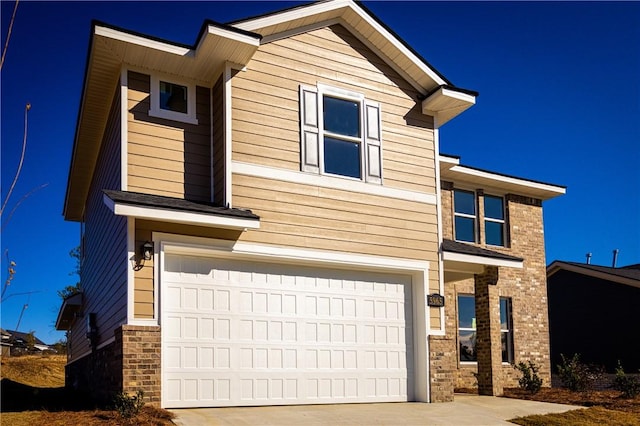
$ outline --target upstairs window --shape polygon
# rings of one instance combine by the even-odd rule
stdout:
[[[484,195],[484,203],[485,241],[487,245],[501,246],[505,246],[505,239],[504,235],[505,225],[504,205],[503,198],[494,196]]]
[[[151,76],[150,99],[150,105],[149,116],[192,124],[199,124],[196,115],[196,91],[194,85],[175,81],[162,77],[155,76]]]
[[[159,81],[160,91],[159,107],[164,110],[187,114],[188,110],[187,105],[188,91],[186,86],[176,84],[163,81]]]
[[[476,210],[475,193],[468,191],[454,190],[454,224],[455,238],[457,241],[476,242]]]
[[[301,170],[307,172],[351,178],[378,184],[382,183],[380,112],[379,104],[369,101],[361,94],[320,84],[315,87],[300,86],[301,125]]]

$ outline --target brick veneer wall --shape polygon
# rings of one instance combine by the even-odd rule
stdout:
[[[141,389],[145,396],[145,401],[155,406],[160,406],[161,398],[161,338],[160,327],[154,326],[138,326],[124,325],[118,330],[122,343],[122,376],[122,390],[127,393],[134,393]]]
[[[98,404],[109,404],[116,393],[123,392],[134,394],[141,389],[144,393],[146,402],[156,406],[160,405],[161,398],[160,356],[161,344],[159,327],[123,325],[114,332],[115,340],[104,347],[96,348],[88,355],[66,366],[65,371],[65,385],[69,388],[85,393]]]
[[[477,243],[478,246],[525,259],[523,269],[499,267],[496,285],[486,287],[488,294],[481,296],[490,298],[490,305],[477,302],[477,309],[494,309],[492,316],[498,318],[498,325],[491,328],[491,341],[500,343],[499,328],[499,308],[498,301],[500,297],[511,297],[514,339],[514,353],[515,363],[531,360],[540,366],[540,374],[544,386],[550,386],[551,380],[548,315],[546,281],[546,266],[542,210],[541,200],[507,193],[505,197],[506,210],[507,246],[503,248]],[[445,283],[446,313],[446,327],[447,335],[453,342],[455,348],[454,357],[455,366],[454,371],[455,387],[478,387],[475,375],[478,371],[476,364],[460,364],[457,352],[457,294],[474,295],[478,290],[476,280],[470,278],[463,280]],[[453,184],[449,182],[442,182],[441,197],[443,221],[443,237],[453,239]],[[493,386],[493,393],[500,392],[502,387],[516,387],[519,375],[512,365],[498,363],[492,360],[497,380]],[[480,242],[484,240],[483,205],[483,191],[477,191]],[[499,345],[496,349],[498,357],[501,353]]]
[[[430,398],[430,402],[448,402],[453,401],[454,387],[455,361],[457,354],[455,350],[455,340],[444,336],[429,336]]]

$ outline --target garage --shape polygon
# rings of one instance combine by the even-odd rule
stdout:
[[[268,263],[247,260],[165,253],[160,273],[162,348],[162,404],[165,408],[407,401],[413,399],[412,277],[408,275]]]

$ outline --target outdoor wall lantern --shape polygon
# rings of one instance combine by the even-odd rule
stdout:
[[[142,245],[141,250],[143,260],[151,260],[153,255],[154,247],[152,242],[148,241],[147,241]]]

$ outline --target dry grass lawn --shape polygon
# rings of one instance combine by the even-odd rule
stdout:
[[[31,426],[44,424],[49,425],[85,425],[89,426],[104,425],[114,426],[125,425],[158,426],[172,425],[172,413],[146,405],[140,414],[131,419],[123,419],[116,410],[97,408],[80,395],[71,393],[64,388],[64,368],[67,356],[53,355],[51,356],[37,356],[3,357],[0,370],[2,403],[0,406],[2,426]]]
[[[633,413],[611,410],[600,407],[592,407],[584,410],[575,410],[564,413],[541,415],[535,415],[513,419],[509,422],[524,426],[601,426],[605,425],[610,426],[633,426],[640,425],[640,417]]]

